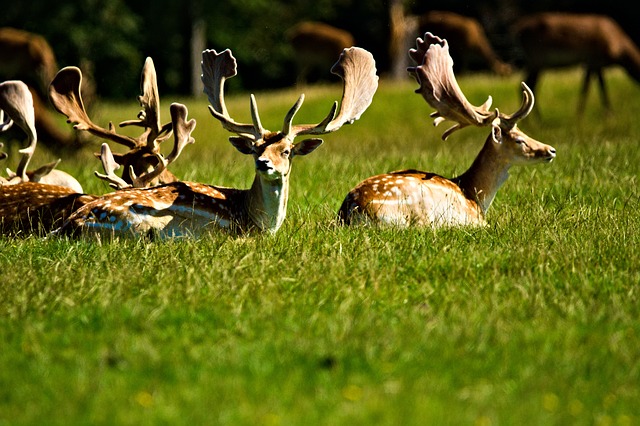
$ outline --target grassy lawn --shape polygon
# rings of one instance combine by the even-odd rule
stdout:
[[[513,169],[489,212],[487,229],[410,229],[343,228],[336,224],[335,213],[348,190],[369,175],[411,167],[451,176],[465,171],[488,136],[488,129],[463,129],[444,142],[439,138],[447,123],[435,129],[428,115],[432,110],[417,93],[414,81],[394,83],[383,80],[372,104],[359,121],[323,138],[326,143],[311,155],[294,160],[288,217],[278,234],[235,239],[214,233],[198,240],[107,242],[0,237],[0,425],[141,424],[302,425],[426,425],[631,425],[640,423],[640,225],[638,177],[640,170],[640,88],[618,69],[607,74],[615,111],[604,115],[594,89],[584,118],[575,116],[581,74],[571,70],[543,76],[537,101],[542,115],[529,117],[519,126],[534,138],[554,146],[559,154],[553,163]],[[161,94],[163,122],[169,119],[168,103],[182,100],[196,119],[195,142],[171,168],[182,179],[248,188],[253,176],[252,160],[233,149],[219,123],[208,113],[206,99],[174,99]],[[520,105],[519,75],[505,79],[480,75],[458,78],[471,103],[481,104],[490,93],[501,112],[512,113]],[[301,90],[256,93],[264,127],[277,129]],[[320,121],[341,91],[340,84],[309,88],[295,123]],[[100,166],[88,150],[62,162],[59,167],[76,175],[89,193],[103,193],[110,189],[92,175]],[[132,103],[100,105],[93,118],[100,125],[134,118],[139,108],[132,93]],[[226,103],[234,120],[249,121],[249,95],[229,92]],[[33,164],[50,159],[42,149]]]

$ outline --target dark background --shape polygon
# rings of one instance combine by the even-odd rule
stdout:
[[[221,50],[230,47],[238,61],[239,75],[228,83],[239,89],[265,89],[289,86],[295,82],[295,69],[292,63],[292,51],[285,38],[286,30],[301,20],[317,20],[348,30],[354,35],[357,45],[374,53],[381,76],[389,69],[389,5],[387,1],[365,0],[171,0],[156,0],[150,3],[112,0],[28,0],[19,2],[15,1],[0,14],[0,26],[8,26],[30,31],[44,36],[52,46],[60,67],[74,65],[91,69],[99,96],[114,99],[132,99],[138,94],[140,73],[145,57],[151,56],[155,62],[161,94],[191,94],[190,45],[192,25],[198,21],[205,24],[206,47]],[[502,58],[516,66],[520,63],[519,52],[508,32],[509,25],[519,17],[532,12],[547,10],[602,13],[613,17],[638,44],[640,37],[637,14],[632,11],[628,1],[577,0],[508,0],[464,1],[450,0],[439,4],[438,10],[448,10],[476,18],[482,23],[493,46]],[[404,0],[405,10],[411,14],[422,14],[433,8],[434,1]]]

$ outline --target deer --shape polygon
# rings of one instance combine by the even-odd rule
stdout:
[[[34,182],[23,182],[15,185],[0,186],[0,234],[11,234],[30,235],[34,233],[46,235],[60,228],[76,210],[102,197],[98,195],[79,193],[65,186],[51,185]],[[107,143],[103,143],[100,158],[106,174],[96,173],[99,178],[108,181],[110,185],[117,189],[130,188],[148,188],[150,183],[156,179],[177,159],[185,146],[195,141],[190,135],[195,127],[195,120],[187,120],[188,111],[185,105],[172,102],[170,109],[174,139],[174,147],[166,159],[159,153],[155,154],[158,162],[153,169],[138,175],[132,175],[132,183],[126,182],[114,172],[120,167],[115,160]]]
[[[2,27],[0,31],[0,75],[5,80],[19,79],[28,85],[37,89],[38,93],[42,98],[46,98],[46,89],[58,69],[56,58],[52,48],[45,38],[40,35],[10,27]]]
[[[236,235],[275,234],[282,225],[286,215],[293,158],[310,154],[324,142],[314,136],[296,143],[295,138],[306,135],[315,136],[335,132],[343,126],[357,120],[370,105],[378,85],[375,62],[370,52],[358,47],[345,48],[331,71],[343,79],[343,91],[340,107],[336,101],[326,117],[317,124],[293,124],[293,120],[303,103],[305,96],[301,95],[285,116],[281,130],[269,131],[261,123],[255,95],[250,96],[251,123],[241,123],[234,120],[229,113],[224,100],[224,82],[238,74],[236,60],[229,49],[219,52],[210,48],[202,52],[202,80],[212,116],[221,123],[223,128],[233,134],[228,140],[241,154],[252,155],[255,171],[251,188],[243,189],[183,181],[142,188],[123,188],[103,196],[75,211],[59,229],[54,231],[55,235],[122,237],[131,236],[158,238],[198,237],[206,232],[224,232]]]
[[[294,52],[294,59],[297,69],[297,84],[303,85],[309,82],[313,71],[324,70],[327,65],[331,65],[343,50],[355,45],[355,41],[353,35],[347,31],[321,22],[307,21],[303,21],[289,29],[286,34],[289,42]]]
[[[474,106],[466,98],[456,80],[447,40],[427,32],[423,38],[416,38],[416,48],[409,49],[409,54],[415,65],[407,69],[420,85],[417,91],[435,111],[431,115],[436,126],[447,119],[456,123],[442,134],[442,139],[446,140],[454,132],[468,126],[489,127],[490,132],[483,147],[467,171],[454,178],[447,178],[434,173],[416,170],[402,170],[373,176],[365,179],[348,192],[338,212],[339,222],[345,225],[370,224],[403,228],[412,227],[431,227],[436,228],[466,226],[476,227],[487,226],[486,214],[500,188],[507,178],[511,166],[553,161],[556,155],[555,149],[530,137],[518,128],[517,124],[529,114],[534,104],[534,95],[526,85],[522,82],[523,100],[519,109],[511,115],[502,114],[498,109],[490,111],[492,100],[491,95],[482,106]]]
[[[60,159],[42,166],[34,170],[27,170],[38,143],[32,93],[26,84],[19,80],[10,80],[0,83],[0,108],[7,117],[2,119],[1,131],[7,131],[14,123],[23,130],[27,138],[27,147],[20,150],[21,158],[15,173],[7,169],[8,178],[0,177],[0,186],[13,185],[24,182],[39,182],[43,184],[56,185],[67,187],[78,193],[84,192],[81,185],[72,175],[54,168],[60,163]]]
[[[82,193],[82,185],[68,173],[54,169],[61,160],[45,165],[35,170],[26,170],[37,145],[37,134],[35,128],[31,93],[26,84],[21,81],[10,80],[0,84],[0,132],[9,129],[14,123],[26,133],[29,142],[27,147],[19,151],[23,155],[15,173],[8,170],[8,178],[0,177],[0,234],[12,234],[29,235],[36,233],[44,235],[56,228],[79,206],[95,198]],[[7,154],[0,151],[0,159],[6,158]],[[4,145],[0,143],[0,148]]]
[[[38,132],[40,143],[55,152],[60,152],[71,149],[76,150],[82,146],[82,142],[61,130],[54,118],[54,114],[47,101],[47,88],[58,70],[56,56],[51,46],[43,36],[31,32],[9,27],[0,28],[0,80],[21,80],[31,89],[35,114],[35,125]],[[90,83],[85,83],[85,89],[91,88]]]
[[[389,13],[391,31],[390,50],[395,77],[398,79],[406,64],[406,48],[415,37],[414,33],[421,34],[428,32],[439,34],[450,42],[451,49],[450,53],[459,66],[459,71],[468,70],[472,61],[480,61],[498,76],[508,76],[514,71],[511,65],[503,61],[492,46],[482,25],[479,21],[471,17],[448,11],[433,10],[421,15],[415,15],[405,14],[404,7],[401,0],[391,0]]]
[[[178,181],[177,177],[164,166],[157,167],[163,163],[159,158],[162,142],[171,137],[173,129],[172,122],[161,124],[160,111],[160,101],[155,68],[152,58],[146,57],[141,76],[141,95],[137,97],[142,108],[138,115],[138,119],[124,121],[119,124],[120,127],[135,126],[143,128],[142,134],[136,138],[115,132],[113,123],[109,122],[108,128],[100,127],[91,120],[86,111],[82,97],[82,72],[79,67],[71,66],[62,68],[55,76],[49,86],[49,99],[56,110],[67,117],[67,122],[72,123],[75,130],[87,132],[102,139],[127,147],[128,151],[124,153],[113,153],[109,147],[109,154],[122,169],[122,180],[129,184],[136,186],[143,182],[149,186]],[[155,178],[136,182],[136,177],[142,175],[148,176],[153,169]],[[97,174],[100,178],[108,175],[109,179],[104,178],[112,186],[114,169],[110,169],[112,173],[107,175]],[[94,154],[99,158],[104,155],[106,147],[102,146],[101,153]],[[118,183],[118,187],[123,185]]]
[[[580,65],[585,69],[577,110],[578,114],[583,115],[592,78],[597,78],[602,105],[607,112],[612,109],[603,73],[604,69],[613,66],[621,66],[635,81],[640,82],[640,50],[620,26],[611,17],[594,14],[577,14],[554,12],[544,12],[526,16],[519,19],[514,26],[514,32],[524,53],[525,82],[535,94],[541,72],[550,69]]]

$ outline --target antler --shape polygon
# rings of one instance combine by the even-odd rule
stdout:
[[[0,107],[8,116],[7,120],[3,120],[2,130],[8,129],[11,125],[11,121],[15,122],[27,134],[28,146],[18,151],[22,154],[21,159],[15,174],[11,172],[12,178],[18,176],[23,182],[28,180],[26,173],[28,165],[35,151],[37,143],[37,135],[35,127],[35,120],[32,95],[27,86],[24,82],[17,80],[10,80],[0,84]]]
[[[137,140],[128,136],[117,134],[114,129],[113,123],[109,121],[109,129],[105,129],[94,124],[87,114],[82,100],[81,93],[82,74],[80,69],[76,67],[71,66],[61,69],[55,76],[49,87],[49,97],[55,109],[68,118],[68,122],[74,124],[74,129],[88,131],[96,136],[124,145],[130,148],[135,148],[138,144]]]
[[[210,49],[202,51],[202,73],[201,77],[204,85],[204,92],[207,96],[210,103],[209,109],[212,115],[221,122],[224,128],[229,131],[243,136],[255,141],[262,139],[265,131],[260,121],[256,101],[253,93],[251,96],[251,112],[253,124],[247,124],[237,123],[230,117],[224,101],[224,85],[227,78],[231,78],[237,75],[237,65],[236,60],[228,48],[220,53]]]
[[[74,128],[87,131],[101,138],[109,140],[128,147],[129,151],[123,154],[115,154],[125,168],[122,178],[131,184],[135,173],[145,173],[149,166],[156,164],[156,158],[160,151],[160,143],[170,137],[172,132],[172,126],[171,121],[161,126],[160,115],[160,105],[156,72],[152,59],[147,57],[141,75],[141,95],[137,97],[142,109],[137,115],[138,119],[120,122],[119,127],[136,126],[144,129],[142,134],[136,138],[116,133],[113,123],[109,122],[109,128],[105,129],[94,124],[88,116],[83,105],[80,89],[82,78],[82,72],[76,67],[67,67],[60,70],[50,85],[49,95],[54,107],[61,113],[67,116],[69,122],[74,124]],[[161,182],[168,182],[178,180],[168,171],[158,176]],[[135,169],[134,173],[128,172]]]
[[[7,114],[5,118],[5,114],[4,111],[0,109],[0,132],[3,132],[9,129],[13,124],[13,120]]]
[[[332,132],[337,130],[345,124],[350,124],[359,119],[361,115],[370,105],[378,86],[378,77],[376,73],[375,61],[371,53],[359,47],[351,47],[343,50],[338,61],[331,67],[331,72],[343,78],[343,94],[340,104],[340,112],[335,116],[338,104],[334,102],[332,109],[321,123],[314,125],[307,124],[291,126],[291,121],[302,104],[305,95],[300,96],[298,101],[286,116],[282,133],[296,136],[306,134],[323,134]]]
[[[453,70],[453,61],[450,55],[447,41],[427,32],[423,38],[416,38],[416,49],[409,49],[409,55],[418,66],[408,68],[409,72],[413,74],[420,86],[415,92],[422,95],[429,105],[437,110],[429,116],[434,117],[434,126],[448,119],[457,123],[443,133],[442,138],[444,140],[455,131],[470,125],[481,126],[488,125],[497,115],[497,111],[489,112],[492,101],[491,95],[484,104],[478,107],[473,105],[468,101],[457,83]]]
[[[146,186],[166,170],[169,164],[173,163],[179,156],[186,145],[194,143],[195,139],[191,135],[196,125],[196,119],[186,120],[189,111],[185,105],[177,103],[172,103],[170,107],[170,112],[172,119],[172,125],[174,137],[174,147],[165,160],[160,153],[156,153],[158,163],[153,170],[140,176],[136,176],[132,166],[129,171],[132,178],[132,184],[126,181],[115,174],[115,171],[121,167],[115,160],[109,147],[106,143],[102,145],[100,157],[105,174],[94,172],[97,177],[106,181],[113,187],[117,189],[122,189],[130,187],[141,188]]]

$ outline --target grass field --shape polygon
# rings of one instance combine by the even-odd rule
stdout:
[[[451,176],[466,170],[489,134],[486,129],[463,129],[443,142],[428,116],[432,110],[414,91],[415,82],[382,82],[371,106],[359,121],[323,138],[326,143],[311,155],[294,160],[288,217],[278,234],[237,239],[216,233],[197,240],[104,242],[0,237],[0,425],[122,424],[321,425],[631,425],[640,423],[640,224],[638,178],[640,170],[640,88],[618,69],[607,74],[615,111],[605,116],[593,91],[585,117],[578,121],[575,113],[580,74],[573,70],[545,75],[537,98],[542,117],[530,116],[519,126],[531,136],[556,147],[558,154],[554,163],[513,169],[489,212],[487,229],[411,229],[341,228],[334,216],[347,191],[366,176],[397,169],[416,168]],[[226,134],[208,112],[205,99],[183,99],[196,119],[195,142],[171,168],[182,179],[248,188],[253,175],[253,162],[229,145]],[[458,78],[470,101],[478,105],[491,93],[499,110],[510,114],[519,106],[518,75],[505,79],[479,75]],[[296,89],[256,94],[264,127],[277,130],[300,91]],[[295,122],[319,122],[341,91],[340,84],[311,88]],[[92,175],[99,165],[89,152],[64,159],[60,167],[78,176],[88,192],[103,193],[109,189]],[[133,93],[131,104],[102,104],[94,120],[101,124],[134,118],[138,110]],[[249,95],[229,92],[227,104],[235,120],[249,121]],[[169,97],[161,93],[163,121],[168,120]],[[48,159],[45,150],[34,163]]]

